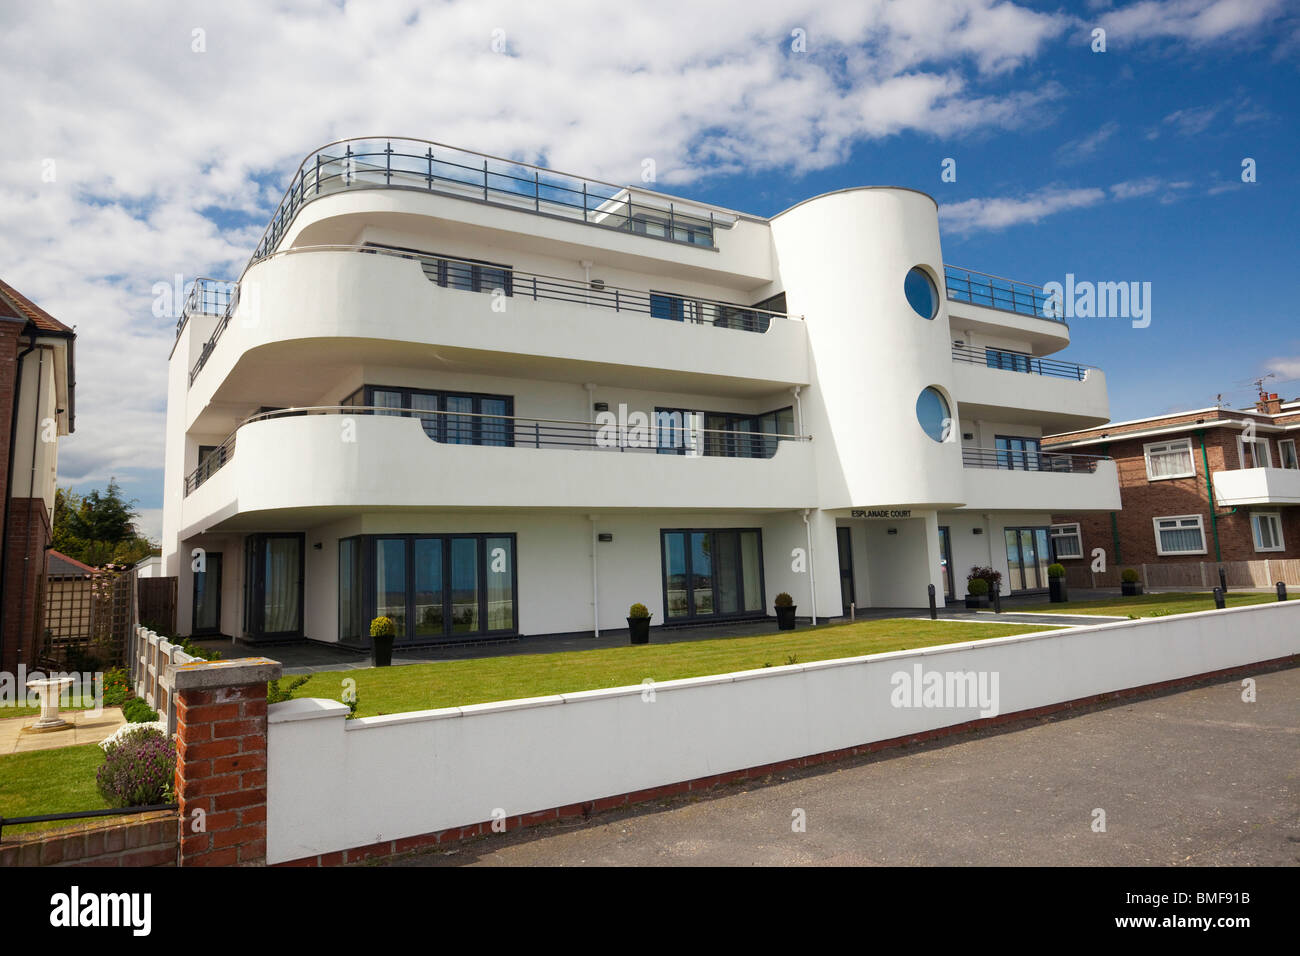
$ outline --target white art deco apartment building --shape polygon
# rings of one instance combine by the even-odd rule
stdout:
[[[1100,371],[1047,357],[1069,344],[1068,326],[1045,315],[1041,288],[944,266],[935,201],[912,189],[863,187],[818,196],[768,218],[559,173],[419,140],[331,143],[303,161],[239,282],[196,281],[182,317],[170,362],[164,534],[166,573],[179,576],[178,628],[186,633],[366,643],[372,616],[392,616],[405,643],[619,629],[632,602],[646,603],[660,626],[769,615],[777,592],[790,592],[802,617],[837,617],[855,607],[924,607],[932,583],[941,603],[961,598],[971,564],[1001,569],[1010,592],[1044,588],[1052,549],[1050,514],[1118,509],[1120,496],[1111,460],[1041,451],[1040,436],[1108,421],[1106,380]]]

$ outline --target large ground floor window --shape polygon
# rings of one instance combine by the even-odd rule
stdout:
[[[761,532],[756,529],[726,529],[722,530],[665,530],[661,532],[665,620],[671,622],[760,614],[765,610],[762,561]]]
[[[384,615],[394,620],[397,640],[441,640],[514,633],[518,630],[514,534],[473,534],[429,535],[364,535],[339,541],[339,628],[341,640],[368,638],[371,619]]]
[[[303,559],[304,536],[299,533],[253,534],[245,539],[244,631],[250,638],[298,637],[302,635]]]

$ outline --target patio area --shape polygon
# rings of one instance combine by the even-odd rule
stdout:
[[[68,728],[36,733],[22,731],[38,719],[36,715],[9,718],[0,720],[0,755],[53,749],[97,743],[109,736],[125,723],[120,707],[105,707],[97,715],[90,710],[62,709],[59,715],[69,724]]]

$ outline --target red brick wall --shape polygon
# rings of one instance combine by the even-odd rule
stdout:
[[[14,672],[20,662],[33,666],[42,643],[44,624],[44,591],[47,562],[46,546],[51,540],[50,516],[42,499],[15,498],[10,500],[10,511],[7,535],[9,541],[4,582],[4,593],[0,597],[5,606],[3,652],[0,656],[0,669]]]
[[[1215,562],[1214,532],[1200,439],[1193,431],[1186,434],[1117,440],[1095,450],[1116,459],[1123,510],[1116,515],[1119,538],[1119,556],[1115,554],[1110,513],[1053,516],[1054,523],[1079,522],[1085,556],[1095,548],[1105,548],[1108,565],[1134,566],[1139,564]],[[1216,511],[1221,560],[1229,561],[1300,557],[1300,508],[1259,508],[1281,511],[1285,552],[1259,552],[1255,550],[1248,508],[1233,510],[1217,507]],[[1205,530],[1206,553],[1201,555],[1169,556],[1157,554],[1153,518],[1158,517],[1201,514]],[[1191,437],[1195,477],[1151,481],[1147,478],[1144,445],[1184,437]],[[1205,431],[1205,451],[1211,473],[1240,468],[1236,429],[1216,428]],[[1281,462],[1276,437],[1256,433],[1259,439],[1268,443],[1274,466]]]
[[[26,832],[18,834],[5,833],[0,849],[0,867],[9,866],[176,866],[178,853],[176,815],[170,812],[148,814],[111,825],[72,830]]]
[[[264,864],[266,852],[267,723],[267,685],[263,682],[201,690],[179,690],[177,702],[177,761],[175,789],[181,816],[181,842],[180,861],[182,866],[221,866]]]

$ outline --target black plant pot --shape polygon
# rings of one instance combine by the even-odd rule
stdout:
[[[775,609],[779,630],[790,630],[795,629],[795,616],[797,605],[790,605],[788,606],[776,606]]]
[[[987,595],[974,595],[969,593],[965,595],[965,608],[974,610],[989,608],[989,599]]]
[[[1049,578],[1049,583],[1050,601],[1053,603],[1064,603],[1068,601],[1068,590],[1066,582],[1064,578]]]
[[[1143,594],[1143,586],[1141,582],[1121,582],[1122,596],[1137,596]]]
[[[649,639],[650,617],[634,618],[629,617],[627,620],[629,627],[631,644],[649,644]]]
[[[374,667],[384,667],[391,666],[393,648],[395,637],[390,635],[385,637],[372,637],[371,659]]]

